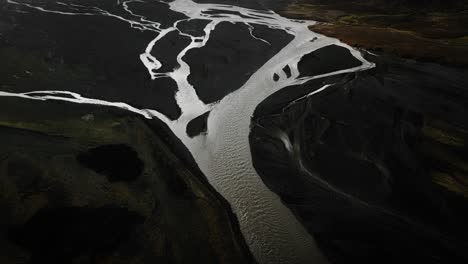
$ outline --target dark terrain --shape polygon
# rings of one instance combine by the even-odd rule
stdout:
[[[337,38],[361,49],[367,60],[376,63],[376,69],[311,81],[304,85],[284,88],[261,103],[252,118],[251,148],[255,167],[265,184],[279,196],[315,238],[331,263],[466,263],[468,243],[468,80],[468,14],[466,1],[315,0],[215,0],[196,0],[274,10],[287,17],[320,21],[311,30]],[[229,205],[208,183],[185,148],[163,123],[109,107],[0,97],[0,263],[254,263]],[[151,79],[138,56],[156,34],[132,29],[125,22],[100,16],[72,17],[19,9],[0,0],[0,90],[12,92],[51,90],[73,91],[87,97],[127,103],[135,107],[156,109],[171,119],[177,119],[182,114],[173,96],[177,91],[177,84],[170,78]],[[215,102],[237,89],[265,62],[291,40],[292,36],[266,27],[256,27],[253,32],[273,45],[251,38],[247,26],[221,23],[204,49],[190,51],[185,58],[193,65],[189,80],[205,103]],[[348,51],[337,46],[330,46],[305,56],[298,66],[303,75],[318,74],[359,65]],[[175,57],[190,40],[173,31],[152,50],[163,63],[160,73],[177,68]],[[152,9],[133,2],[138,13],[158,17],[166,26],[185,16],[168,11],[167,5],[151,1]],[[206,121],[210,113],[206,112],[190,122],[186,132],[192,137],[207,132]],[[184,32],[201,35],[206,22],[200,20],[180,23]],[[83,0],[104,7],[113,12],[122,12],[116,2]],[[325,91],[310,97],[305,96],[326,84],[333,84]],[[286,137],[292,145],[283,144]]]
[[[276,192],[315,237],[319,245],[332,263],[467,263],[468,229],[466,225],[468,205],[468,118],[468,77],[467,1],[324,1],[302,0],[298,1],[283,1],[275,7],[280,13],[293,18],[304,18],[322,21],[310,30],[341,39],[348,44],[372,50],[376,55],[366,54],[366,58],[376,64],[376,68],[369,71],[316,80],[298,87],[290,87],[276,93],[259,105],[253,118],[254,127],[250,137],[255,166],[265,183]],[[311,71],[318,61],[328,61],[331,68],[340,66],[340,61],[319,50],[303,58],[301,63],[306,71]],[[326,84],[334,84],[322,93],[309,97],[304,96]],[[284,145],[284,137],[290,140],[291,146]]]
[[[238,228],[236,219],[230,211],[229,204],[211,188],[201,173],[182,155],[176,157],[173,152],[177,143],[172,139],[167,139],[167,132],[162,124],[112,108],[56,102],[44,102],[10,98],[0,98],[2,110],[0,114],[0,207],[2,214],[0,226],[0,263],[153,263],[190,263],[195,259],[204,263],[250,263],[254,262]]]
[[[299,87],[289,87],[273,95],[259,105],[253,118],[254,126],[250,137],[255,166],[265,183],[276,192],[315,237],[320,247],[333,263],[402,263],[413,262],[436,263],[463,263],[467,261],[468,229],[466,225],[468,218],[468,172],[467,168],[468,110],[467,70],[384,55],[376,56],[368,54],[366,58],[378,65],[374,70],[315,80]],[[333,63],[330,53],[324,53],[319,50],[304,58],[302,65],[314,65],[313,60],[323,60]],[[325,91],[310,97],[304,96],[326,84],[334,84]],[[291,142],[291,149],[283,142],[286,136]],[[339,67],[338,62],[328,67]]]

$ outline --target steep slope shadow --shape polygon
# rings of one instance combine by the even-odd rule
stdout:
[[[100,174],[106,175],[110,182],[120,182],[118,181],[130,182],[136,180],[141,174],[145,165],[138,156],[138,154],[134,149],[127,145],[121,144],[111,144],[109,145],[104,145],[89,149],[85,152],[80,153],[77,157],[78,162],[96,172]]]
[[[125,241],[129,239],[131,233],[135,230],[137,226],[143,224],[144,218],[136,213],[130,212],[125,208],[109,207],[94,208],[76,207],[67,207],[63,208],[42,208],[36,213],[24,224],[15,228],[9,234],[11,241],[31,251],[32,255],[29,263],[37,264],[48,263],[68,263],[79,256],[86,253],[90,254],[93,258],[97,258],[102,255],[111,253]]]

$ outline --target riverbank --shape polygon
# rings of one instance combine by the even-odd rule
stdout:
[[[16,263],[29,260],[39,263],[66,263],[77,260],[98,263],[147,263],[152,260],[164,263],[186,263],[196,259],[208,263],[250,263],[254,262],[240,232],[237,222],[227,202],[210,187],[203,175],[187,167],[155,133],[153,129],[163,130],[154,122],[150,126],[141,117],[118,109],[99,106],[72,104],[54,101],[38,101],[15,98],[1,97],[2,110],[0,116],[0,139],[2,148],[0,154],[0,203],[3,216],[0,225],[0,243],[3,249],[0,258],[1,263]]]
[[[319,246],[332,263],[397,263],[413,261],[432,263],[444,262],[448,263],[465,262],[468,258],[465,253],[468,231],[466,214],[468,199],[468,179],[466,143],[468,139],[466,70],[391,56],[366,54],[366,59],[377,64],[376,68],[368,71],[320,79],[298,87],[289,87],[268,98],[258,106],[253,119],[253,127],[250,137],[254,165],[262,179],[296,215],[317,241]],[[332,84],[325,90],[311,97],[306,95],[326,84]]]

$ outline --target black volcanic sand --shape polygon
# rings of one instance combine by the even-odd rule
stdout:
[[[80,105],[54,101],[38,101],[1,97],[0,102],[0,190],[0,263],[190,263],[195,260],[205,263],[250,263],[254,262],[240,232],[237,222],[227,202],[209,185],[204,177],[183,154],[181,160],[171,151],[182,147],[167,130],[155,121],[144,120],[140,117],[115,108],[87,105]],[[169,147],[164,140],[168,135],[171,139]]]
[[[287,78],[290,78],[292,76],[291,69],[287,64],[282,70],[285,72]]]
[[[147,70],[139,59],[139,55],[143,52],[147,44],[158,34],[154,32],[142,32],[135,29],[131,29],[129,24],[111,17],[93,16],[68,16],[42,13],[36,10],[21,8],[29,13],[20,13],[13,10],[18,6],[0,4],[0,25],[5,25],[0,28],[0,68],[1,90],[15,92],[22,92],[38,90],[66,90],[76,92],[86,97],[104,99],[108,101],[125,102],[139,108],[148,108],[155,109],[174,119],[181,114],[173,96],[177,90],[176,82],[169,78],[163,78],[151,81]],[[164,54],[174,55],[181,49],[175,45],[174,49],[167,49]],[[173,13],[166,11],[165,16],[157,18],[162,20],[171,18]],[[110,5],[116,1],[106,1]]]
[[[253,118],[253,129],[250,136],[254,165],[265,183],[282,198],[283,202],[292,210],[315,238],[332,263],[464,263],[468,261],[466,250],[468,243],[468,150],[466,146],[468,139],[468,92],[467,71],[428,63],[423,63],[386,56],[375,57],[369,55],[368,59],[377,63],[377,68],[365,72],[349,74],[314,81],[301,86],[287,88],[265,100],[257,109]],[[287,107],[290,101],[319,88],[328,82],[335,84],[322,92]],[[293,145],[293,150],[289,154],[279,137],[282,133],[288,135]],[[354,198],[332,192],[320,180],[325,181]]]
[[[210,112],[207,112],[195,118],[188,123],[186,130],[188,136],[193,137],[194,137],[203,133],[206,133],[208,129],[207,128],[207,122]]]
[[[223,22],[217,25],[216,30],[212,32],[210,38],[205,47],[189,51],[184,58],[186,62],[191,65],[191,73],[189,77],[189,81],[195,88],[199,97],[203,102],[208,103],[216,102],[228,94],[240,88],[251,76],[258,69],[292,40],[292,36],[280,30],[271,29],[266,26],[259,25],[255,25],[253,32],[256,37],[261,38],[271,43],[271,45],[262,41],[252,38],[248,28],[245,24]]]
[[[1,37],[0,42],[0,74],[2,78],[1,90],[15,92],[27,92],[37,90],[64,90],[76,92],[86,97],[118,102],[126,102],[138,108],[148,108],[158,110],[172,119],[178,118],[181,112],[173,96],[177,91],[176,83],[169,78],[161,78],[151,81],[149,74],[139,58],[149,42],[156,37],[158,33],[132,29],[128,23],[110,17],[96,16],[68,16],[44,13],[30,8],[0,4],[0,24],[6,26],[0,28]],[[189,51],[184,59],[191,65],[191,74],[188,79],[195,87],[201,99],[207,103],[218,101],[231,92],[241,87],[255,71],[289,42],[293,37],[283,32],[263,26],[255,26],[254,35],[268,41],[273,45],[251,38],[248,26],[241,24],[221,23],[213,33],[206,47]],[[152,52],[164,65],[158,72],[170,71],[177,67],[176,55],[189,43],[189,38],[181,36],[173,31],[156,44]],[[154,17],[168,24],[184,17],[167,10],[167,5],[158,4],[158,9],[151,4],[143,14],[150,18]],[[184,21],[180,26],[182,30],[201,31],[206,22],[201,20]],[[99,2],[99,7],[129,18],[114,2]],[[48,4],[49,9],[65,10],[58,5]],[[132,3],[131,7],[137,9],[139,3]],[[15,12],[17,8],[28,13]]]
[[[183,32],[184,33],[189,34],[196,37],[200,37],[205,36],[204,28],[207,26],[210,21],[209,20],[197,19],[192,19],[190,20],[186,20],[178,23],[177,28]]]
[[[156,1],[142,1],[140,2],[134,2],[128,4],[131,10],[136,14],[144,16],[148,20],[152,21],[156,20],[158,22],[162,24],[162,28],[166,28],[170,27],[177,21],[188,18],[183,14],[171,11],[167,4]],[[111,3],[116,1],[109,0]]]
[[[362,62],[357,59],[353,56],[349,50],[343,47],[335,45],[331,45],[319,49],[304,56],[298,64],[298,69],[300,73],[299,77],[312,76],[320,75],[345,69],[357,67],[362,65]]]
[[[155,72],[171,72],[179,66],[177,59],[177,55],[191,43],[191,39],[188,37],[180,35],[180,32],[174,31],[167,34],[166,36],[156,43],[151,51],[151,55],[152,55],[162,63],[162,67]]]

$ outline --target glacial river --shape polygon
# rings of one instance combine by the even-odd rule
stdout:
[[[237,216],[243,235],[254,256],[259,263],[326,263],[312,236],[304,228],[289,209],[283,204],[278,196],[267,188],[253,167],[249,141],[251,118],[257,106],[268,97],[278,91],[296,85],[304,84],[312,80],[345,73],[361,71],[374,67],[372,63],[367,62],[358,51],[337,40],[310,31],[308,27],[316,22],[293,20],[283,17],[272,11],[256,10],[230,5],[199,3],[189,0],[157,1],[168,5],[171,11],[183,14],[186,18],[177,21],[168,27],[159,22],[157,17],[147,17],[132,9],[132,3],[138,2],[143,3],[152,1],[131,0],[127,1],[117,1],[123,12],[114,13],[97,6],[82,5],[77,1],[58,1],[39,5],[35,1],[15,0],[7,0],[9,4],[18,6],[22,10],[33,9],[47,14],[74,16],[78,19],[83,16],[102,16],[122,21],[135,30],[154,33],[154,39],[148,43],[142,54],[135,54],[148,71],[148,78],[155,80],[159,78],[172,78],[177,84],[178,90],[175,97],[178,106],[181,110],[181,115],[175,120],[153,109],[140,109],[124,101],[118,102],[86,97],[72,91],[35,91],[20,93],[0,91],[0,96],[10,96],[38,100],[60,100],[72,103],[105,105],[121,108],[141,115],[149,119],[157,118],[164,122],[188,149],[201,170],[214,187],[231,205],[232,209]],[[215,103],[205,103],[199,98],[196,87],[188,81],[192,66],[183,59],[188,51],[204,48],[219,24],[227,22],[249,26],[251,39],[274,45],[257,36],[253,30],[257,26],[263,26],[282,31],[294,37],[290,42],[253,73],[241,87]],[[303,56],[330,45],[336,45],[348,49],[355,58],[363,63],[360,66],[313,76],[305,76],[298,71],[298,64]],[[161,72],[164,62],[151,50],[172,31],[191,39],[190,43],[176,55],[177,67],[168,72]],[[210,111],[207,122],[207,132],[193,137],[188,136],[186,130],[187,124],[195,118]],[[203,20],[207,22],[202,35],[192,35],[181,30],[179,25],[194,20]],[[324,90],[333,83],[329,83],[307,95],[311,96]],[[289,75],[283,71],[287,65],[291,71]]]

